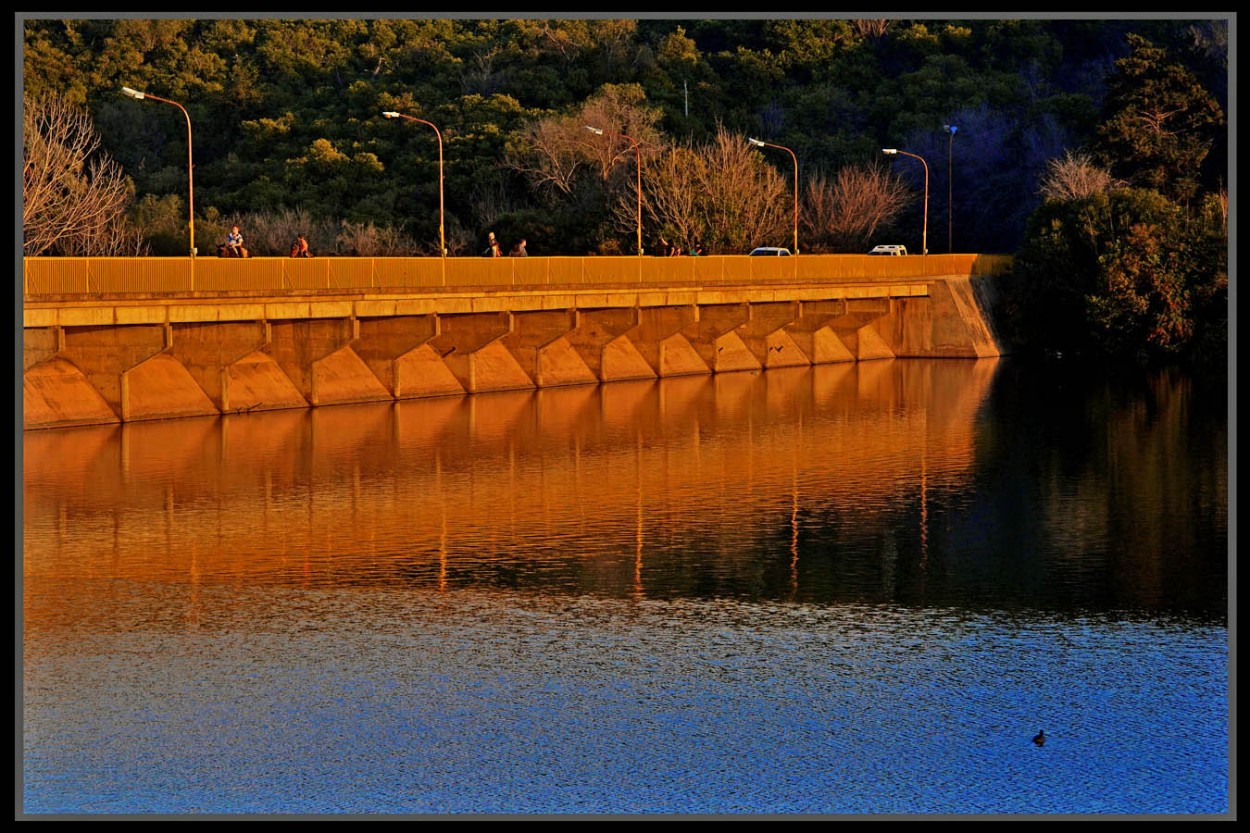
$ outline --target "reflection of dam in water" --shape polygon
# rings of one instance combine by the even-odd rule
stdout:
[[[682,549],[713,553],[748,570],[761,552],[776,552],[779,569],[792,569],[798,512],[839,512],[866,520],[927,488],[958,485],[969,473],[976,447],[976,416],[998,363],[989,361],[884,361],[303,410],[34,432],[24,435],[25,575],[223,584],[238,581],[455,584],[462,572],[488,570],[492,559],[574,572],[607,571],[602,581],[645,583],[640,559]]]

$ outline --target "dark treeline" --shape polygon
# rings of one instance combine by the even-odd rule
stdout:
[[[223,238],[230,222],[246,221],[259,254],[284,254],[293,230],[307,232],[316,252],[436,254],[439,237],[439,147],[442,140],[446,243],[452,255],[479,255],[490,229],[507,245],[526,237],[532,255],[633,252],[634,150],[619,137],[632,137],[643,162],[644,246],[653,253],[661,238],[708,241],[711,253],[741,251],[744,245],[789,245],[793,164],[799,169],[804,251],[860,251],[866,243],[899,242],[919,252],[925,168],[904,156],[883,157],[882,147],[905,149],[928,162],[928,251],[1026,253],[1041,234],[1060,234],[1053,216],[1042,231],[1031,219],[1056,192],[1057,160],[1077,160],[1076,171],[1106,173],[1107,187],[1064,195],[1064,203],[1108,197],[1109,189],[1144,189],[1180,211],[1176,224],[1211,214],[1207,198],[1227,188],[1228,33],[1226,20],[987,20],[237,19],[24,20],[24,91],[28,102],[54,100],[89,112],[102,151],[134,187],[127,220],[152,254],[185,254],[188,241],[186,120],[171,107],[122,96],[126,86],[184,105],[193,127],[196,237],[201,250]],[[878,195],[874,170],[905,184],[909,198],[863,227],[836,216],[856,187]],[[671,204],[684,186],[715,202],[715,174],[729,181],[723,207],[694,213]],[[1187,143],[1173,142],[1175,108],[1152,115],[1136,93],[1152,86],[1191,117],[1182,127]],[[746,136],[792,150],[794,155],[747,145]],[[382,117],[385,110],[412,116],[427,124]],[[769,204],[758,216],[740,210],[755,201]],[[607,136],[584,130],[592,117]]]

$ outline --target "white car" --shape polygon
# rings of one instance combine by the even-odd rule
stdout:
[[[751,256],[790,256],[791,252],[787,248],[773,247],[759,247],[754,249],[750,253]]]
[[[903,256],[907,255],[906,247],[902,245],[885,244],[876,246],[867,254],[872,255],[899,256]]]

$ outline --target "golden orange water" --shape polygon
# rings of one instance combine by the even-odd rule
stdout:
[[[793,525],[800,503],[838,503],[868,514],[884,510],[904,487],[957,482],[972,464],[976,411],[986,393],[996,360],[966,362],[880,362],[411,401],[38,432],[24,437],[24,575],[28,578],[126,578],[172,582],[262,582],[300,571],[347,569],[398,570],[413,558],[436,559],[444,577],[450,552],[482,554],[544,539],[556,546],[597,529],[630,528],[635,568],[649,545],[680,537],[714,540],[723,525],[769,527],[779,511]]]

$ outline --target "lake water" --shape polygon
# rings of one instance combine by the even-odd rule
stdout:
[[[796,815],[1221,815],[1229,813],[1228,391],[1175,372],[1128,374],[1005,359],[956,361],[899,360],[29,433],[23,435],[23,814],[232,815]]]

